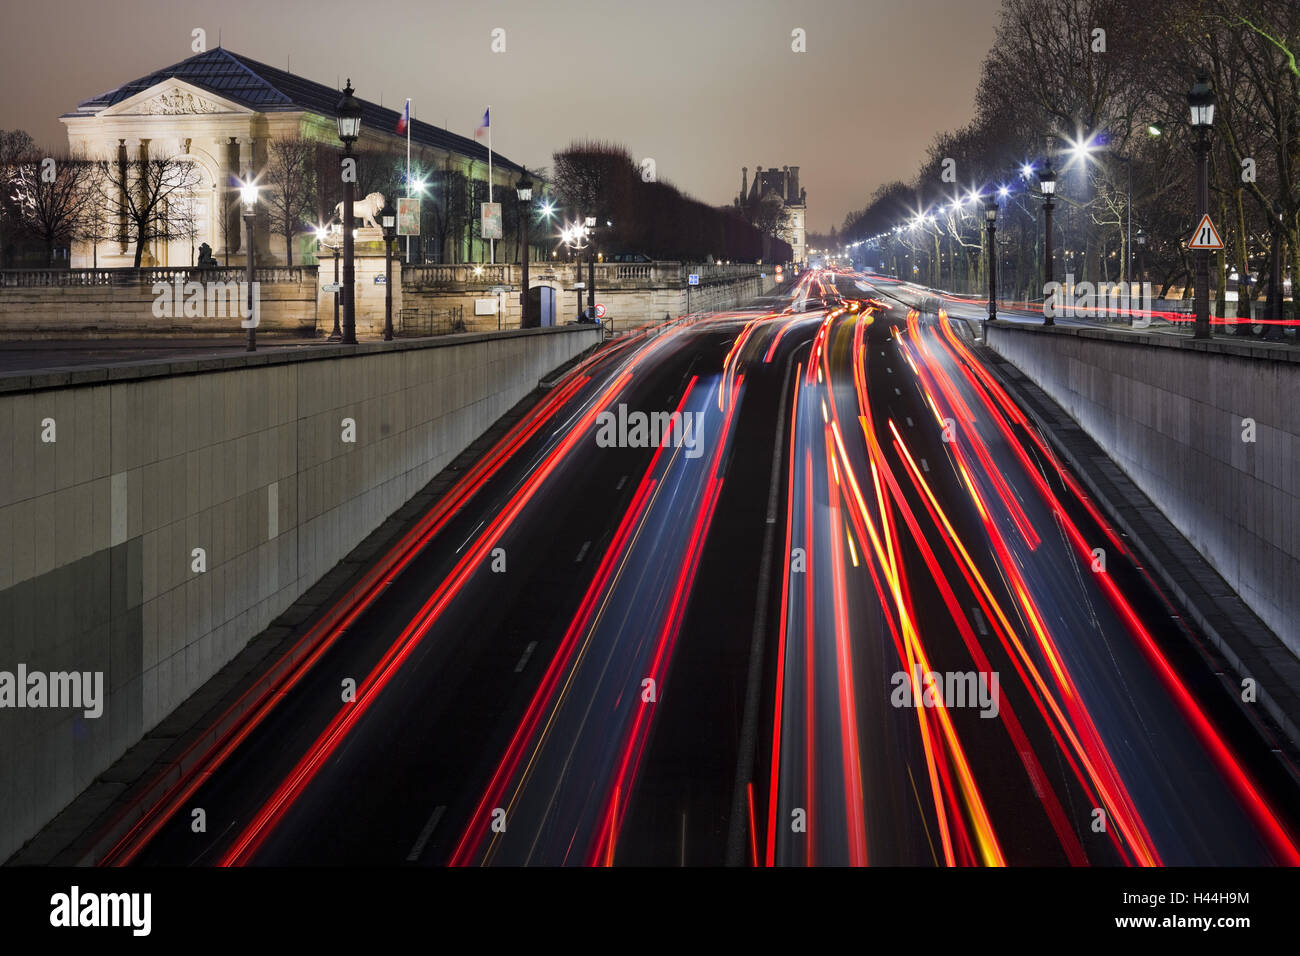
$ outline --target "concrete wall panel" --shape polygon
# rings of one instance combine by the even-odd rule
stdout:
[[[211,677],[246,644],[550,372],[598,340],[598,330],[580,327],[345,347],[322,346],[312,359],[268,355],[218,361],[214,370],[188,375],[164,364],[112,384],[69,386],[53,376],[6,389],[0,380],[0,670],[103,672],[106,698],[102,717],[88,719],[80,709],[0,709],[0,861],[10,855],[125,751]],[[56,419],[56,442],[41,442],[41,420]],[[355,419],[356,443],[342,442],[343,418]],[[194,570],[194,549],[203,548],[205,571]]]
[[[1131,478],[1291,650],[1300,656],[1300,602],[1300,420],[1295,413],[1300,392],[1300,353],[1216,339],[1207,344],[1165,335],[1000,324],[988,327],[988,343],[1060,404]],[[1243,441],[1245,418],[1255,421],[1255,441]]]

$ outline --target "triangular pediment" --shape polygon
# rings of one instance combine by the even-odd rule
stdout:
[[[100,116],[149,115],[197,115],[232,113],[248,115],[252,110],[182,80],[173,77],[162,81],[104,110]]]

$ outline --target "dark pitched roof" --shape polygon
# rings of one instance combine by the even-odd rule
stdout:
[[[177,78],[259,112],[308,111],[333,118],[342,92],[219,47],[204,52],[81,102],[76,111],[65,116],[93,114],[133,96],[169,78]],[[484,144],[413,118],[411,122],[412,143],[448,150],[486,162],[487,150]],[[363,108],[363,127],[395,133],[399,112],[359,98]],[[493,163],[517,172],[524,168],[494,152]]]

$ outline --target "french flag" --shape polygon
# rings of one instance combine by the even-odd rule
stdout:
[[[403,113],[399,119],[396,128],[396,132],[401,134],[406,132],[410,118],[410,99],[408,98],[405,104]]]
[[[489,130],[490,124],[490,108],[485,110],[481,123],[475,133],[475,137],[478,138],[484,135]]]

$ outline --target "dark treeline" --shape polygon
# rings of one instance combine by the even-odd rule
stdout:
[[[792,255],[790,244],[750,223],[734,207],[715,208],[686,196],[669,183],[646,176],[624,147],[601,142],[578,142],[554,154],[552,182],[561,219],[579,221],[590,215],[599,223],[594,235],[595,246],[604,257],[632,254],[660,260],[758,262],[788,262]]]

